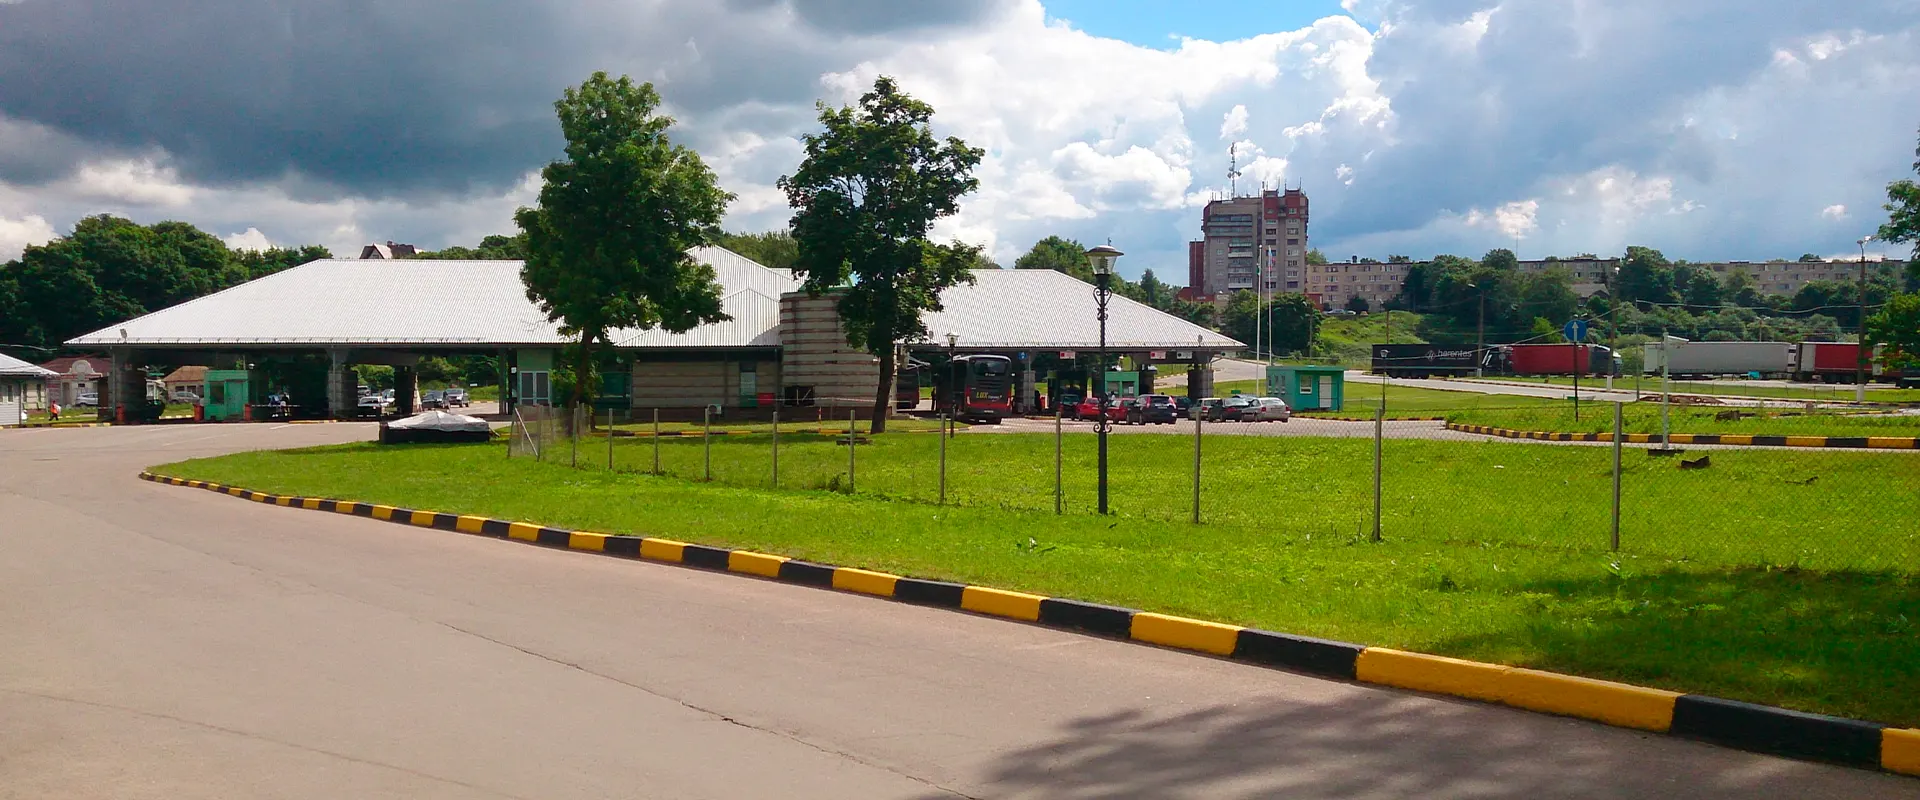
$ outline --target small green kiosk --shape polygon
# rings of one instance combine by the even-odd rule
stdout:
[[[1283,399],[1293,411],[1321,410],[1326,411],[1338,411],[1343,408],[1345,368],[1334,366],[1268,366],[1266,388],[1269,395]]]
[[[246,406],[259,404],[264,391],[264,382],[257,372],[248,370],[210,370],[205,373],[203,396],[204,420],[209,421],[239,420],[246,418]]]

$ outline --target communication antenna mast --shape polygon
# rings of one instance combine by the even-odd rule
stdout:
[[[1242,174],[1237,165],[1237,142],[1230,145],[1230,167],[1228,173],[1230,184],[1230,198],[1235,198],[1239,197],[1237,190],[1237,180]]]

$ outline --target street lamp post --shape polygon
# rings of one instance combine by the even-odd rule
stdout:
[[[1867,235],[1856,241],[1860,248],[1860,254],[1857,296],[1857,311],[1858,325],[1856,369],[1856,401],[1864,403],[1865,399],[1867,365],[1869,356],[1865,318],[1866,304],[1865,306],[1867,280],[1865,247],[1868,242],[1874,239],[1874,235]]]
[[[1095,277],[1095,295],[1099,328],[1099,343],[1097,361],[1098,378],[1095,385],[1097,400],[1096,430],[1098,443],[1097,507],[1099,515],[1109,514],[1108,489],[1108,436],[1112,426],[1107,413],[1107,395],[1106,386],[1107,354],[1106,327],[1109,303],[1112,293],[1113,262],[1124,253],[1109,245],[1099,245],[1086,252]]]
[[[961,378],[955,366],[957,342],[957,334],[950,332],[946,334],[948,357],[947,367],[948,375],[945,384],[947,398],[943,426],[945,436],[950,437],[957,433],[952,419],[960,407],[962,398]]]

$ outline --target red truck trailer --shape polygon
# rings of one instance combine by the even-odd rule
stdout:
[[[1596,344],[1578,345],[1570,343],[1554,344],[1516,344],[1508,347],[1508,362],[1512,375],[1570,375],[1575,374],[1604,376],[1616,367],[1612,351],[1605,346]],[[1584,355],[1579,351],[1585,349]]]
[[[1859,371],[1860,345],[1852,343],[1804,342],[1799,344],[1795,358],[1795,379],[1801,381],[1815,381],[1839,383],[1852,383]],[[1877,380],[1884,372],[1878,358],[1871,358],[1866,369],[1867,381]]]

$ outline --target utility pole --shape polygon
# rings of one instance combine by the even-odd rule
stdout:
[[[1485,349],[1485,295],[1484,288],[1474,284],[1478,299],[1478,320],[1475,355],[1476,363],[1476,377],[1484,377]]]
[[[1857,240],[1860,248],[1859,274],[1857,292],[1857,305],[1858,325],[1856,371],[1856,401],[1865,403],[1866,376],[1870,345],[1867,340],[1865,319],[1866,307],[1865,301],[1867,280],[1865,245],[1875,237],[1869,235]]]

